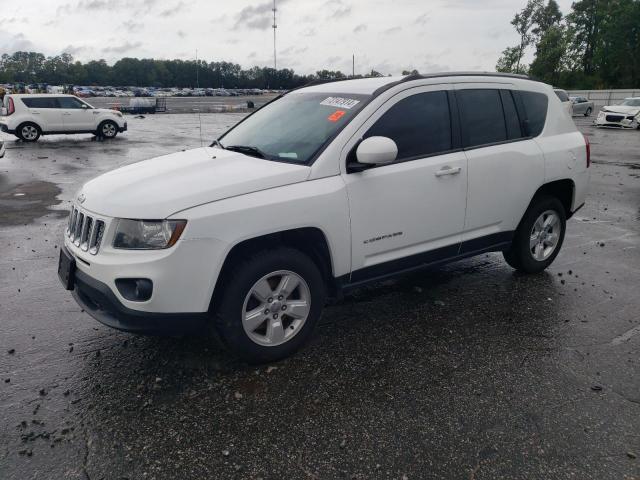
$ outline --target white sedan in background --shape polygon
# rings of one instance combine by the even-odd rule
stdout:
[[[612,106],[605,106],[599,113],[595,123],[596,126],[616,127],[627,128],[633,128],[640,129],[640,97],[631,97],[625,99],[621,104]]]

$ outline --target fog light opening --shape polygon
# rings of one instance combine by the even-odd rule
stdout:
[[[151,298],[153,291],[153,283],[150,279],[138,278],[139,279],[134,278],[132,279],[118,279],[115,281],[118,291],[125,299],[130,301],[141,302],[149,300]]]

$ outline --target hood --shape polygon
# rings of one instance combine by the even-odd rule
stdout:
[[[640,112],[640,108],[635,106],[628,106],[615,105],[611,106],[606,106],[602,109],[612,113],[617,113],[631,115],[636,115]]]
[[[309,177],[310,167],[266,160],[216,148],[204,147],[143,161],[108,172],[86,183],[79,193],[86,197],[81,206],[95,213],[112,217],[143,219],[163,219],[179,211],[203,204],[235,196],[304,181]]]

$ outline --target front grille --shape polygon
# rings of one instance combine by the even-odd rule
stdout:
[[[621,115],[607,115],[606,117],[606,121],[611,122],[618,122],[622,121],[625,117]]]
[[[104,234],[105,226],[104,221],[96,219],[80,211],[74,206],[70,213],[66,234],[72,243],[83,251],[87,251],[93,255],[97,254]]]

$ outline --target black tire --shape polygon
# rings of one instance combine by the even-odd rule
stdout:
[[[516,231],[511,247],[507,251],[503,252],[504,257],[508,264],[517,270],[526,273],[538,273],[546,269],[554,260],[561,249],[565,234],[566,228],[566,213],[563,204],[555,197],[547,195],[542,195],[535,197],[525,214]],[[543,260],[538,260],[534,257],[530,243],[535,222],[547,211],[555,212],[558,216],[560,229],[557,242],[555,248],[548,257]]]
[[[212,314],[217,335],[230,352],[249,363],[264,363],[276,361],[292,355],[310,339],[325,304],[326,293],[324,280],[316,264],[307,256],[296,249],[283,247],[277,249],[258,252],[238,261],[223,277],[219,283],[223,290],[215,297]],[[269,346],[262,345],[251,339],[243,327],[245,300],[256,282],[269,274],[284,270],[293,272],[301,277],[306,283],[310,297],[310,308],[306,319],[299,329],[290,339],[279,345]],[[286,312],[282,316],[283,330],[288,331],[284,324]]]
[[[110,120],[107,120],[100,123],[96,132],[96,136],[100,138],[108,139],[112,139],[117,136],[119,127],[115,122]]]
[[[25,142],[36,142],[42,134],[40,127],[36,124],[31,122],[25,122],[19,126],[16,130],[16,135],[20,139]]]
[[[589,117],[591,115],[592,111],[591,107],[588,107],[584,115],[585,117]]]

